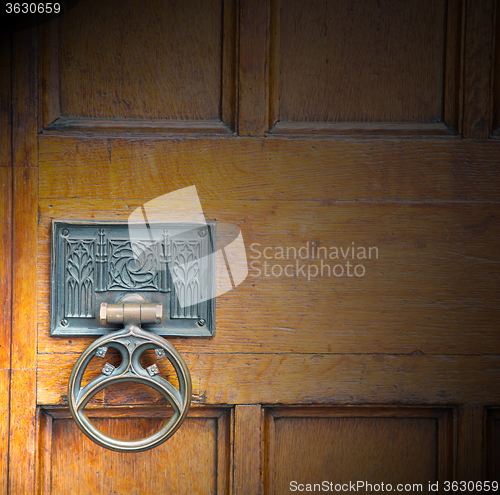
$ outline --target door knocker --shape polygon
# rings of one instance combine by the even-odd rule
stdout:
[[[90,223],[53,221],[52,236],[51,335],[56,336],[102,335],[86,349],[77,361],[71,373],[68,388],[69,408],[79,428],[92,440],[103,447],[120,452],[139,452],[156,447],[171,437],[180,426],[187,414],[191,400],[192,389],[190,371],[181,355],[163,336],[212,336],[214,331],[214,306],[213,297],[215,273],[214,244],[215,225],[150,225],[145,239],[131,238],[128,233],[130,225],[123,223]],[[124,382],[133,382],[151,387],[164,396],[172,408],[173,414],[164,426],[148,437],[136,440],[122,440],[105,434],[91,422],[84,410],[92,398],[107,387]],[[121,356],[121,363],[116,367],[105,361],[100,374],[83,386],[82,379],[90,361],[95,357],[104,359],[110,347],[116,349]],[[161,375],[156,364],[145,367],[141,364],[141,354],[153,349],[157,360],[167,359],[175,370],[178,381],[177,388]]]

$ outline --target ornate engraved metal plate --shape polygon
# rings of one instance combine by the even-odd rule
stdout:
[[[101,303],[117,303],[125,294],[140,293],[148,303],[163,303],[164,315],[162,324],[145,325],[145,329],[162,336],[196,336],[205,337],[214,335],[215,255],[215,223],[199,224],[154,224],[138,227],[131,236],[128,222],[95,222],[52,221],[51,336],[64,336],[100,335],[110,333],[117,328],[112,325],[102,326],[99,321],[99,310]]]

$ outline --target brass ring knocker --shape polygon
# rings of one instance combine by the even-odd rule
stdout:
[[[103,336],[90,345],[83,353],[75,364],[70,377],[68,389],[69,406],[74,419],[81,430],[92,440],[103,447],[120,452],[139,452],[156,447],[172,436],[182,423],[189,409],[192,389],[190,372],[184,360],[174,346],[161,337],[144,330],[139,326],[141,322],[158,322],[161,318],[161,305],[140,303],[143,299],[136,295],[125,296],[120,304],[101,306],[101,321],[126,324],[122,330]],[[150,386],[164,396],[175,411],[165,426],[150,436],[137,440],[122,440],[107,435],[93,425],[83,410],[88,402],[99,392],[110,385],[124,382],[135,382]],[[94,356],[104,357],[109,347],[117,349],[123,358],[121,364],[115,368],[109,362],[104,365],[101,375],[82,387],[81,382],[87,366]],[[158,375],[158,367],[154,365],[144,369],[140,363],[141,353],[154,348],[157,358],[167,358],[175,369],[179,382],[178,390],[164,378]]]

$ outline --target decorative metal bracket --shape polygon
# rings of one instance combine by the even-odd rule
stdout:
[[[128,293],[140,293],[149,304],[162,304],[164,314],[161,324],[145,323],[145,329],[159,335],[168,336],[208,337],[214,335],[215,325],[215,223],[199,224],[155,224],[138,227],[131,238],[129,224],[125,222],[96,222],[52,221],[51,335],[64,337],[108,334],[116,328],[116,322],[108,321],[103,325],[99,317],[99,309],[102,303],[115,304]]]

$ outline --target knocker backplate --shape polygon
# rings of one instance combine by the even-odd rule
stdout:
[[[153,224],[133,226],[126,222],[83,222],[54,220],[52,225],[51,290],[51,336],[70,336],[103,335],[118,329],[120,325],[100,325],[99,310],[102,303],[118,303],[123,296],[130,293],[138,293],[150,303],[161,303],[163,307],[163,318],[160,324],[143,325],[145,329],[161,336],[209,337],[214,335],[215,317],[215,223],[199,224]]]

